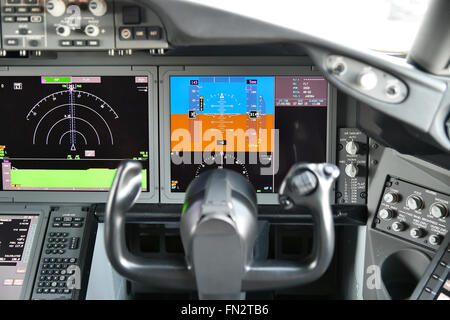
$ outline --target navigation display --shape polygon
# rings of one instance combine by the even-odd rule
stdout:
[[[39,215],[6,215],[2,214],[0,217],[0,300],[7,299],[19,299],[26,274],[34,238],[39,219]]]
[[[143,191],[148,191],[149,163],[149,121],[148,76],[56,76],[50,75],[15,77],[0,77],[0,133],[1,191],[42,190],[67,191],[107,191],[111,186],[118,165],[122,159],[133,159],[141,161],[143,166]]]
[[[204,171],[217,168],[228,168],[241,173],[251,181],[258,193],[275,193],[290,166],[298,161],[317,162],[326,162],[326,148],[328,85],[326,80],[320,76],[170,76],[171,178],[171,192],[185,192],[189,183]]]

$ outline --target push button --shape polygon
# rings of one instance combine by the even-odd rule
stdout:
[[[28,12],[28,8],[26,7],[18,7],[17,9],[17,13],[26,13]]]
[[[75,40],[74,43],[74,45],[78,47],[82,46],[86,46],[86,42],[83,40]]]
[[[20,1],[22,0],[7,0],[7,2],[6,0],[7,4],[20,4]]]
[[[161,28],[157,26],[151,26],[153,27],[148,27],[147,30],[148,39],[151,40],[160,40],[161,38]]]
[[[38,4],[38,0],[24,0],[24,3],[30,5],[36,5]]]
[[[33,23],[41,23],[42,21],[42,16],[36,15],[30,17],[30,21]]]
[[[17,40],[19,39],[13,38],[9,38],[11,39],[6,39],[5,42],[6,45],[9,46],[18,46],[19,41]]]
[[[59,41],[60,46],[65,47],[69,47],[73,46],[73,41],[69,40],[60,40],[60,43]],[[58,228],[60,226],[59,222],[58,224]],[[55,222],[54,226],[56,224]]]
[[[15,11],[15,7],[4,7],[3,10],[4,13],[14,13]]]
[[[99,40],[88,40],[87,43],[88,46],[92,47],[96,47],[100,45],[100,44]],[[76,227],[76,224],[74,224],[74,227]]]
[[[135,27],[134,30],[134,39],[137,40],[145,40],[147,39],[146,30],[144,27]]]
[[[15,18],[16,17],[10,16],[4,16],[3,18],[3,22],[8,23],[14,23],[16,21]]]
[[[42,8],[40,7],[32,7],[31,9],[30,7],[30,12],[33,13],[42,13]]]
[[[29,17],[27,16],[20,16],[16,17],[16,22],[25,23],[25,22],[29,22]]]

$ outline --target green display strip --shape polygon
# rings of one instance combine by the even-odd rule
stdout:
[[[42,76],[43,82],[44,83],[70,83],[72,82],[71,77],[48,77],[44,76],[43,78]]]
[[[76,170],[49,170],[41,169],[37,170],[31,169],[19,169],[17,170],[11,170],[11,185],[16,187],[31,188],[78,188],[82,189],[87,188],[111,188],[117,169],[98,169]],[[147,190],[147,171],[145,168],[142,172],[142,188]]]

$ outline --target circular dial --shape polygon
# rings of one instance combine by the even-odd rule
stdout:
[[[106,1],[102,0],[91,0],[89,3],[89,9],[92,14],[96,16],[102,16],[106,14],[107,10],[107,6]]]
[[[448,208],[443,204],[439,203],[436,203],[431,206],[430,211],[431,215],[436,218],[444,218],[447,216],[448,212]]]
[[[119,118],[118,114],[115,111],[109,104],[100,98],[88,92],[76,89],[76,85],[68,84],[66,90],[59,91],[46,96],[34,105],[26,116],[27,121],[30,121],[34,127],[32,140],[34,145],[60,145],[67,148],[71,151],[77,151],[79,147],[90,145],[114,145],[114,139],[111,128],[111,122]]]
[[[55,17],[59,17],[65,14],[66,10],[66,5],[64,1],[62,0],[48,0],[46,6],[48,13]]]
[[[345,168],[345,172],[349,177],[354,178],[358,175],[358,172],[359,170],[357,165],[353,163],[349,163],[351,164],[347,164]]]
[[[428,239],[429,243],[432,245],[439,245],[441,243],[442,239],[443,238],[439,235],[430,235]]]
[[[408,197],[406,203],[409,209],[414,210],[420,210],[423,208],[424,204],[422,199],[421,198],[421,197],[414,195],[412,195]]]
[[[222,152],[206,157],[203,161],[197,168],[195,173],[195,177],[197,177],[202,173],[209,170],[214,169],[230,169],[237,172],[243,174],[248,180],[249,178],[248,172],[243,162],[242,162],[233,155],[231,154],[225,154]]]
[[[398,194],[393,192],[389,192],[385,194],[383,198],[384,201],[391,204],[394,203],[398,202],[399,198]]]
[[[394,212],[390,209],[384,209],[386,208],[379,210],[379,216],[384,220],[389,220],[393,218],[394,214]]]
[[[405,230],[406,226],[403,222],[402,222],[397,221],[392,224],[392,230],[394,230],[396,232],[400,232],[404,230]]]
[[[414,228],[410,230],[410,236],[413,238],[417,239],[423,237],[425,234],[424,230],[421,228]]]
[[[348,141],[345,147],[346,152],[351,155],[356,155],[358,152],[360,148],[358,143],[353,141]]]

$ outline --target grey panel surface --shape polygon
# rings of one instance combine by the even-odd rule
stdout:
[[[119,275],[112,267],[109,261],[105,250],[104,239],[104,224],[102,223],[97,225],[98,226],[90,274],[88,287],[86,296],[86,300],[122,300],[126,299],[126,279]]]

